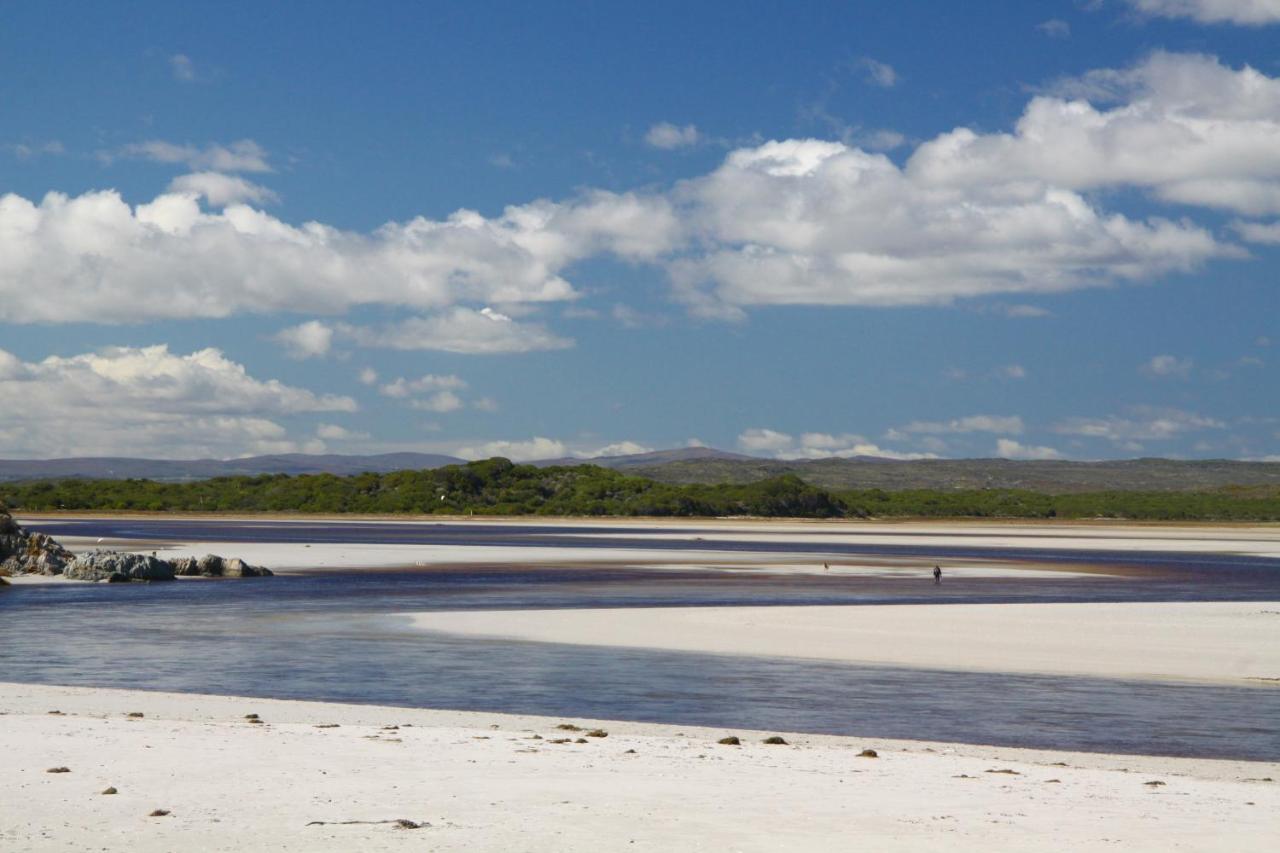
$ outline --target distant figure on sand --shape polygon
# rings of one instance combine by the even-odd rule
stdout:
[[[941,581],[942,572],[939,566],[935,565],[933,570],[933,574],[935,585],[940,585]]]

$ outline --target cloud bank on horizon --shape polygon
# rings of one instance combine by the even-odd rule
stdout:
[[[183,171],[150,199],[108,185],[71,192],[0,193],[0,331],[70,326],[138,341],[137,329],[247,321],[312,385],[352,361],[380,359],[406,376],[437,358],[450,372],[341,385],[345,393],[320,392],[250,375],[271,358],[255,350],[235,361],[213,346],[189,350],[175,339],[20,356],[0,350],[0,386],[28,401],[23,411],[0,412],[0,455],[120,454],[140,448],[167,455],[232,455],[269,451],[409,447],[525,459],[660,445],[651,433],[520,438],[544,431],[545,416],[504,407],[498,436],[482,439],[436,421],[421,421],[417,437],[382,438],[383,427],[416,411],[439,417],[497,412],[493,397],[466,398],[468,363],[560,353],[566,359],[605,360],[617,336],[596,331],[611,320],[630,332],[670,337],[674,314],[691,336],[729,322],[729,335],[749,336],[797,310],[890,313],[932,309],[954,318],[978,312],[1026,323],[1055,316],[1053,308],[1025,302],[1196,277],[1275,262],[1269,247],[1280,244],[1280,80],[1255,65],[1198,51],[1154,50],[1129,63],[1040,79],[1005,130],[956,126],[886,152],[859,144],[859,137],[773,134],[731,140],[667,118],[651,123],[641,141],[656,156],[700,157],[688,175],[603,186],[580,182],[563,195],[508,200],[498,213],[463,207],[445,216],[411,215],[365,231],[318,218],[295,221],[280,211],[289,195],[269,185],[295,165],[249,136],[226,142],[172,142],[158,137],[101,148],[93,155],[103,169],[145,163]],[[787,458],[867,455],[917,459],[962,453],[1032,458],[1163,451],[1174,440],[1179,453],[1268,456],[1280,435],[1259,409],[1224,417],[1196,415],[1187,404],[1143,407],[1124,393],[1090,413],[979,415],[925,410],[895,423],[859,422],[855,411],[785,430],[719,419],[714,428],[745,451]],[[1124,369],[1155,389],[1260,375],[1270,370],[1259,336],[1211,371],[1206,358],[1156,351]],[[1280,22],[1278,0],[1126,0],[1134,16],[1256,29]],[[914,75],[901,63],[863,57],[848,66],[865,87],[905,100]],[[1018,368],[938,366],[952,381],[990,385],[1028,376]],[[187,52],[169,57],[172,81],[189,86],[205,81]],[[1233,421],[1253,428],[1249,438],[1214,443]],[[597,307],[604,292],[655,308]],[[317,420],[330,412],[368,419],[351,428]],[[1060,26],[1035,28],[1057,41],[1070,42],[1071,26]],[[1025,435],[1071,441],[1067,447],[1036,444]],[[53,418],[65,425],[42,431],[33,425]],[[641,400],[650,376],[629,391]],[[90,409],[103,429],[84,426]],[[1206,331],[1215,351],[1222,330]],[[424,386],[447,375],[454,385]]]

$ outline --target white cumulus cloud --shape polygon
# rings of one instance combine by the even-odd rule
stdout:
[[[670,247],[677,236],[675,219],[665,199],[594,192],[562,204],[543,202],[508,209],[494,220],[463,210],[440,222],[423,218],[388,224],[369,234],[347,232],[314,222],[295,227],[247,205],[233,204],[218,212],[205,212],[189,194],[167,194],[133,208],[112,190],[72,197],[50,192],[38,205],[13,193],[0,197],[0,322],[132,322],[171,317],[223,317],[245,312],[310,311],[329,314],[366,303],[432,310],[465,301],[512,303],[568,300],[577,294],[559,272],[576,260],[607,252],[629,260],[652,257]]]
[[[652,147],[665,150],[669,150],[696,145],[700,138],[700,133],[694,124],[678,126],[669,122],[660,122],[651,126],[645,136],[645,142]]]
[[[899,77],[896,70],[889,64],[865,56],[858,64],[864,72],[867,82],[883,88],[892,88],[898,81]]]
[[[338,425],[326,424],[319,424],[315,432],[320,439],[340,441],[366,440],[371,436],[367,432],[354,431]]]
[[[279,202],[279,197],[274,191],[240,177],[217,172],[206,171],[190,173],[174,178],[168,186],[168,192],[203,197],[211,206],[220,207],[238,203],[266,204]]]
[[[469,383],[455,375],[441,375],[427,374],[415,379],[399,378],[380,387],[379,392],[385,396],[406,401],[410,408],[441,414],[457,411],[465,407],[466,402],[457,392],[467,388]]]
[[[1078,193],[1037,182],[989,180],[951,187],[904,171],[888,158],[831,141],[790,140],[732,152],[717,171],[680,187],[695,226],[711,246],[704,254],[675,260],[671,267],[677,294],[700,314],[740,316],[742,306],[789,304],[888,306],[943,304],[962,298],[995,294],[1052,292],[1188,269],[1225,251],[1206,230],[1187,223],[1156,219],[1140,221],[1098,211]]]
[[[1146,406],[1132,406],[1122,415],[1115,415],[1099,418],[1075,417],[1066,419],[1054,426],[1054,431],[1060,434],[1107,440],[1120,445],[1130,445],[1140,441],[1173,439],[1185,433],[1225,428],[1226,424],[1218,419],[1175,408],[1161,408]]]
[[[456,411],[464,407],[464,402],[457,394],[451,391],[440,391],[418,399],[411,400],[409,404],[411,408],[422,411],[427,411],[437,413],[446,413]]]
[[[1280,221],[1267,223],[1255,222],[1235,222],[1232,226],[1243,239],[1249,242],[1263,244],[1280,244]]]
[[[103,155],[107,159],[119,156],[150,160],[155,162],[171,164],[180,163],[194,170],[211,170],[219,172],[273,172],[268,160],[268,153],[261,145],[250,139],[243,139],[227,144],[212,143],[202,146],[186,143],[174,143],[163,140],[150,140],[125,146],[116,152]]]
[[[996,455],[1002,458],[1028,460],[1049,460],[1062,458],[1062,453],[1051,447],[1045,446],[1025,445],[1013,439],[1002,438],[997,440]]]
[[[404,350],[434,350],[465,354],[499,354],[564,349],[574,346],[573,340],[554,334],[543,324],[517,321],[489,307],[478,310],[460,306],[431,315],[411,317],[380,326],[360,326],[344,324],[339,327],[341,334],[362,346]]]
[[[319,321],[310,321],[281,330],[273,336],[274,340],[282,344],[291,358],[302,359],[324,356],[330,351],[334,333],[332,328]]]
[[[521,441],[499,440],[460,447],[455,450],[455,454],[465,459],[484,459],[494,457],[504,457],[518,462],[525,461],[559,458],[568,456],[567,446],[561,441],[544,437],[535,437],[530,439]]]
[[[936,458],[933,453],[909,453],[883,448],[861,436],[853,434],[804,433],[797,438],[790,434],[762,428],[752,428],[744,431],[738,437],[738,447],[749,454],[765,455],[780,459],[808,459],[868,457],[903,459]]]
[[[451,374],[447,375],[426,374],[415,379],[399,378],[382,386],[379,391],[385,396],[401,399],[410,397],[425,392],[432,392],[444,390],[451,391],[461,390],[467,388],[468,383],[460,377]]]
[[[587,450],[578,450],[573,453],[576,457],[587,459],[605,457],[624,456],[642,454],[652,452],[653,448],[628,440],[618,441],[600,447]]]
[[[513,319],[524,304],[574,300],[581,294],[566,277],[577,263],[602,256],[657,266],[669,275],[673,296],[696,315],[738,319],[751,307],[772,305],[887,306],[945,305],[968,298],[1042,294],[1142,280],[1195,269],[1214,258],[1246,258],[1243,248],[1218,237],[1188,216],[1136,216],[1109,211],[1105,190],[1139,189],[1158,202],[1223,209],[1254,218],[1280,213],[1280,80],[1248,66],[1233,68],[1208,55],[1156,52],[1131,67],[1091,71],[1032,98],[1011,131],[991,133],[959,128],[920,144],[904,163],[845,142],[810,139],[775,140],[730,151],[718,168],[661,190],[624,193],[587,190],[569,199],[512,205],[493,217],[462,209],[443,219],[415,218],[359,233],[318,222],[288,223],[249,205],[271,201],[266,189],[228,174],[270,170],[266,152],[252,140],[196,147],[157,140],[129,147],[127,154],[187,165],[193,174],[175,180],[174,190],[135,207],[113,191],[47,195],[36,202],[13,194],[0,197],[0,322],[123,322],[281,312],[339,315],[361,305],[405,310],[384,326],[348,329],[356,343],[457,352],[518,352],[566,347],[572,343],[537,323]],[[671,126],[657,136],[673,145],[697,139],[697,128]],[[1239,224],[1234,232],[1255,242],[1270,239],[1272,225]]]
[[[78,455],[132,455],[187,458],[319,449],[315,443],[297,440],[274,418],[308,413],[356,411],[356,403],[349,397],[316,393],[272,380],[258,380],[217,349],[204,349],[185,355],[174,354],[164,345],[137,348],[115,347],[69,357],[53,356],[30,364],[0,350],[0,398],[12,402],[0,408],[0,443],[10,455],[31,457]]]
[[[1230,23],[1239,25],[1258,26],[1280,22],[1280,0],[1127,0],[1130,6],[1146,15],[1169,18],[1188,18],[1203,23]]]
[[[921,145],[908,160],[907,173],[924,185],[975,188],[993,181],[1004,187],[1020,182],[1075,191],[1115,186],[1143,187],[1165,201],[1227,209],[1250,214],[1280,212],[1280,81],[1250,67],[1234,69],[1207,55],[1157,52],[1130,68],[1097,70],[1075,79],[1060,81],[1054,93],[1033,97],[1012,133],[981,134],[963,127]]]
[[[1181,358],[1167,354],[1161,354],[1153,357],[1141,366],[1140,371],[1150,377],[1158,378],[1169,377],[1185,378],[1189,375],[1194,363],[1191,358]]]
[[[1061,19],[1048,19],[1037,25],[1036,29],[1051,38],[1058,39],[1063,39],[1070,38],[1071,30],[1069,23]]]
[[[738,446],[749,453],[757,453],[764,452],[769,453],[781,451],[789,448],[794,444],[794,439],[791,435],[768,429],[760,428],[750,428],[741,433],[738,437]]]

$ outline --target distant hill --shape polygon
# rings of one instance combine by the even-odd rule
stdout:
[[[831,459],[788,461],[741,458],[704,458],[629,468],[627,472],[672,484],[749,483],[790,473],[811,484],[835,490],[880,488],[889,491],[916,489],[1021,489],[1055,494],[1106,491],[1198,491],[1233,486],[1259,486],[1280,487],[1280,463],[1225,460],[1175,460],[1152,458],[1095,462],[988,459],[939,460],[895,460],[879,458]]]
[[[0,481],[47,479],[145,479],[172,482],[192,481],[224,476],[271,474],[325,474],[348,475],[368,472],[383,473],[401,470],[431,469],[462,462],[459,458],[437,454],[391,453],[367,456],[291,454],[259,456],[227,460],[159,460],[117,457],[93,457],[38,460],[0,460]]]
[[[832,490],[866,489],[909,490],[1021,489],[1053,494],[1107,491],[1204,491],[1230,486],[1280,488],[1280,463],[1204,460],[1185,461],[1154,458],[1097,462],[982,459],[904,461],[872,457],[785,461],[762,459],[705,447],[692,447],[613,457],[547,459],[531,463],[537,467],[595,465],[671,484],[747,484],[793,473],[809,484]],[[341,475],[432,469],[464,462],[460,459],[440,454],[395,453],[367,456],[288,454],[225,460],[153,460],[132,458],[96,457],[43,460],[0,460],[0,482],[43,479],[147,479],[165,482],[183,482],[238,475],[327,473]]]

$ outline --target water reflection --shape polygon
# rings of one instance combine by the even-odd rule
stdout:
[[[13,587],[0,592],[0,679],[4,680],[653,721],[732,728],[780,729],[876,737],[917,738],[1051,748],[1280,760],[1280,690],[1136,683],[1103,679],[973,674],[722,656],[477,640],[410,630],[393,614],[428,609],[727,604],[776,604],[935,600],[931,584],[921,596],[913,582],[896,579],[779,578],[549,569],[527,573],[497,570],[304,576],[255,581]],[[1126,588],[1126,580],[1018,581],[979,579],[947,589],[953,600],[1103,600]]]

